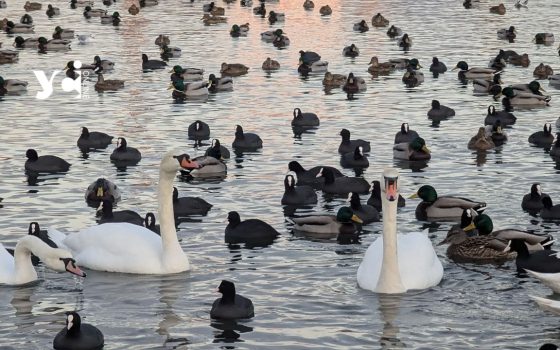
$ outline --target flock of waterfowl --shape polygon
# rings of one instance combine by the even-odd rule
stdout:
[[[143,216],[131,210],[113,210],[122,197],[119,188],[108,179],[98,178],[87,187],[84,197],[88,205],[99,208],[97,225],[67,235],[54,229],[41,230],[38,223],[32,221],[27,234],[19,240],[14,250],[5,249],[0,243],[0,284],[23,285],[39,278],[32,263],[38,259],[48,268],[86,277],[78,265],[94,270],[135,274],[170,274],[190,270],[190,263],[178,240],[176,226],[185,217],[206,215],[213,205],[198,197],[180,197],[173,183],[176,176],[203,180],[226,177],[230,151],[216,138],[203,156],[193,157],[187,154],[168,152],[163,156],[159,167],[158,208],[159,226],[153,213]],[[357,242],[362,225],[383,221],[383,233],[367,250],[357,272],[357,282],[360,287],[378,293],[403,293],[409,290],[427,289],[440,284],[445,271],[426,233],[397,234],[397,208],[405,206],[405,200],[400,194],[400,174],[395,168],[385,168],[380,181],[369,182],[359,174],[369,166],[370,141],[352,139],[350,130],[342,128],[339,149],[341,167],[356,170],[357,177],[348,177],[335,167],[320,164],[307,169],[295,160],[287,164],[281,205],[295,208],[316,205],[320,193],[348,198],[348,206],[340,207],[335,215],[288,216],[285,220],[293,230],[315,238],[335,239],[342,244]],[[487,208],[484,201],[438,194],[432,185],[423,185],[411,198],[421,198],[415,212],[417,220],[457,222],[439,244],[448,244],[447,255],[454,261],[481,263],[498,263],[514,259],[518,270],[537,278],[556,292],[560,292],[560,259],[552,248],[554,237],[515,229],[493,230],[492,218],[482,212]],[[500,50],[487,67],[470,67],[466,61],[456,62],[457,77],[465,85],[472,85],[475,93],[497,100],[502,97],[502,111],[489,105],[484,123],[465,145],[470,150],[484,152],[502,145],[508,140],[505,130],[517,121],[512,111],[521,107],[548,106],[551,101],[538,80],[548,79],[550,85],[560,85],[560,74],[554,74],[551,67],[541,62],[532,73],[536,79],[526,83],[504,85],[501,79],[508,64],[528,67],[529,56],[509,50]],[[210,94],[233,90],[234,78],[249,73],[249,67],[240,63],[222,63],[219,76],[211,73],[205,81],[203,70],[167,64],[168,60],[181,57],[182,49],[172,46],[168,35],[159,35],[155,39],[163,60],[151,59],[144,53],[138,72],[169,68],[171,97],[175,100],[206,97]],[[22,36],[34,33],[32,16],[27,12],[18,20],[3,19],[1,27],[16,49],[0,49],[0,64],[17,64],[20,50],[36,49],[39,54],[68,50],[74,38],[84,43],[88,38],[76,36],[73,30],[56,26],[51,39]],[[314,73],[324,74],[323,84],[326,90],[342,88],[350,101],[367,89],[367,81],[351,72],[347,75],[330,72],[328,63],[317,52],[300,50],[297,72],[304,77]],[[258,246],[271,244],[281,233],[261,219],[242,220],[238,212],[230,211],[224,231],[225,243]],[[67,327],[55,337],[55,349],[95,349],[103,346],[103,335],[94,326],[82,324],[76,312],[67,313]],[[425,139],[404,122],[396,133],[392,147],[394,159],[419,164],[429,162],[432,156]],[[418,58],[400,58],[382,62],[374,55],[366,69],[374,78],[404,70],[401,81],[409,88],[424,84],[424,76]],[[214,318],[249,318],[254,316],[253,302],[237,294],[233,282],[223,280],[218,289],[224,296],[214,302],[210,315]],[[87,72],[98,78],[94,88],[100,92],[126,88],[123,80],[105,80],[103,73],[118,70],[112,62],[96,55],[88,66],[71,60],[66,63],[66,77],[73,79],[85,79],[79,72]],[[540,184],[535,183],[522,199],[521,208],[546,220],[560,220],[560,205],[554,205],[550,196],[542,192]],[[41,154],[36,149],[27,149],[24,167],[27,174],[66,173],[72,165],[61,157]],[[71,0],[69,11],[75,11],[89,19],[99,17],[100,23],[119,26],[124,19],[118,13],[96,8],[91,0]],[[412,37],[378,12],[371,19],[372,30],[387,30],[387,36],[394,39],[398,48],[408,52],[413,44]],[[108,159],[118,167],[138,165],[142,159],[142,151],[129,145],[125,137],[118,137],[116,147]],[[547,149],[551,157],[560,157],[560,137],[554,137],[551,123],[547,123],[528,137],[528,143]],[[266,140],[236,124],[231,148],[237,152],[256,151],[266,146]],[[84,152],[108,148],[116,137],[83,127],[76,146]],[[296,133],[320,127],[320,118],[314,113],[295,108],[291,125]],[[219,25],[228,21],[224,9],[212,2],[201,6],[204,25]],[[201,148],[211,137],[210,126],[201,119],[188,126],[188,138]],[[0,96],[15,98],[27,90],[28,82],[0,77]],[[252,13],[267,19],[271,25],[286,20],[285,14],[269,9],[277,1],[261,0]],[[434,99],[426,115],[435,124],[444,123],[457,112]],[[282,28],[261,33],[262,40],[282,50],[291,44]],[[127,9],[132,17],[158,4],[158,0],[142,0]],[[233,37],[250,36],[250,23],[232,25],[229,34]],[[433,57],[429,70],[435,78],[447,71],[447,66],[437,57]],[[538,297],[532,298],[545,309],[560,313],[560,302]],[[497,30],[498,39],[516,40],[516,27]],[[548,45],[555,41],[552,33],[536,33],[534,43]],[[279,62],[268,56],[261,68],[270,73],[281,69]],[[360,49],[352,43],[342,49],[342,56],[354,58],[360,55]],[[362,20],[353,25],[353,31],[364,33],[370,30],[368,21]],[[23,7],[26,12],[42,10],[44,4],[27,1]],[[60,15],[60,9],[48,4],[46,14],[50,18]],[[488,10],[502,16],[507,8],[501,3]],[[327,4],[318,10],[321,16],[332,15],[332,9]],[[303,9],[312,12],[316,5],[310,0],[304,0]],[[252,7],[252,0],[240,0],[240,6]],[[471,9],[474,1],[464,0],[464,8]],[[104,0],[103,5],[112,6],[115,0]],[[367,203],[362,203],[360,195],[368,195]],[[528,6],[518,0],[514,7]],[[0,8],[7,7],[6,1],[0,0]]]

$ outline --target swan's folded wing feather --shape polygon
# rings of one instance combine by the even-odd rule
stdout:
[[[529,275],[538,279],[545,285],[551,289],[556,293],[560,293],[560,273],[540,273],[529,270],[525,270]]]
[[[67,249],[67,247],[64,241],[68,237],[65,234],[53,228],[49,228],[47,234],[49,239],[53,241],[57,246],[59,248]]]
[[[11,283],[11,279],[13,278],[15,271],[14,259],[12,255],[7,251],[0,242],[0,284],[5,283]]]
[[[545,298],[533,296],[528,296],[533,300],[544,310],[546,310],[552,312],[556,314],[560,314],[560,301],[553,300]]]
[[[401,281],[407,290],[416,290],[429,288],[438,284],[441,280],[443,276],[443,267],[433,247],[431,240],[424,234],[420,232],[414,232],[407,234],[398,234],[398,252],[399,270],[401,274]]]

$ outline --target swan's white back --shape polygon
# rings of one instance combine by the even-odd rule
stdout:
[[[15,262],[13,257],[4,247],[0,242],[0,284],[14,284],[16,277],[15,266]]]
[[[401,233],[397,235],[398,262],[402,285],[408,290],[413,290],[426,289],[439,284],[443,276],[443,267],[435,252],[431,242],[424,233],[414,232],[405,235]],[[366,252],[363,260],[358,269],[357,276],[358,283],[361,288],[377,292],[376,288],[379,280],[383,257],[383,237],[379,236],[369,247]]]

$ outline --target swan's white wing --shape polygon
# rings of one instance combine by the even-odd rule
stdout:
[[[533,296],[528,296],[532,299],[544,310],[546,310],[552,312],[556,314],[560,314],[560,301],[552,300],[550,299]]]
[[[7,251],[0,242],[0,284],[12,284],[14,279],[15,273],[14,257]]]
[[[358,284],[361,288],[375,291],[380,275],[383,256],[383,238],[381,235],[369,246],[359,267],[357,273],[357,278]]]
[[[49,239],[53,241],[58,247],[59,248],[67,249],[68,250],[66,245],[65,245],[64,241],[67,237],[65,234],[53,228],[48,228],[47,233]]]
[[[160,237],[151,231],[143,227],[127,223],[107,223],[88,228],[76,233],[68,235],[64,242],[72,252],[79,265],[94,270],[113,272],[147,274],[157,274],[165,272],[162,265],[162,241]]]
[[[530,275],[538,279],[545,285],[552,289],[555,293],[560,293],[560,273],[540,273],[528,270],[524,270]]]

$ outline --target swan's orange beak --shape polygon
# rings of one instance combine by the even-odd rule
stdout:
[[[195,161],[193,161],[189,159],[186,158],[188,157],[183,157],[181,161],[180,162],[181,167],[188,170],[192,169],[196,169],[200,168],[200,165]]]
[[[75,260],[73,259],[68,259],[68,262],[67,262],[65,267],[66,271],[81,277],[86,277],[86,273],[81,270],[75,263]]]
[[[385,179],[386,185],[386,192],[387,200],[392,201],[393,201],[397,200],[398,196],[397,191],[397,179],[395,178],[387,178]]]

